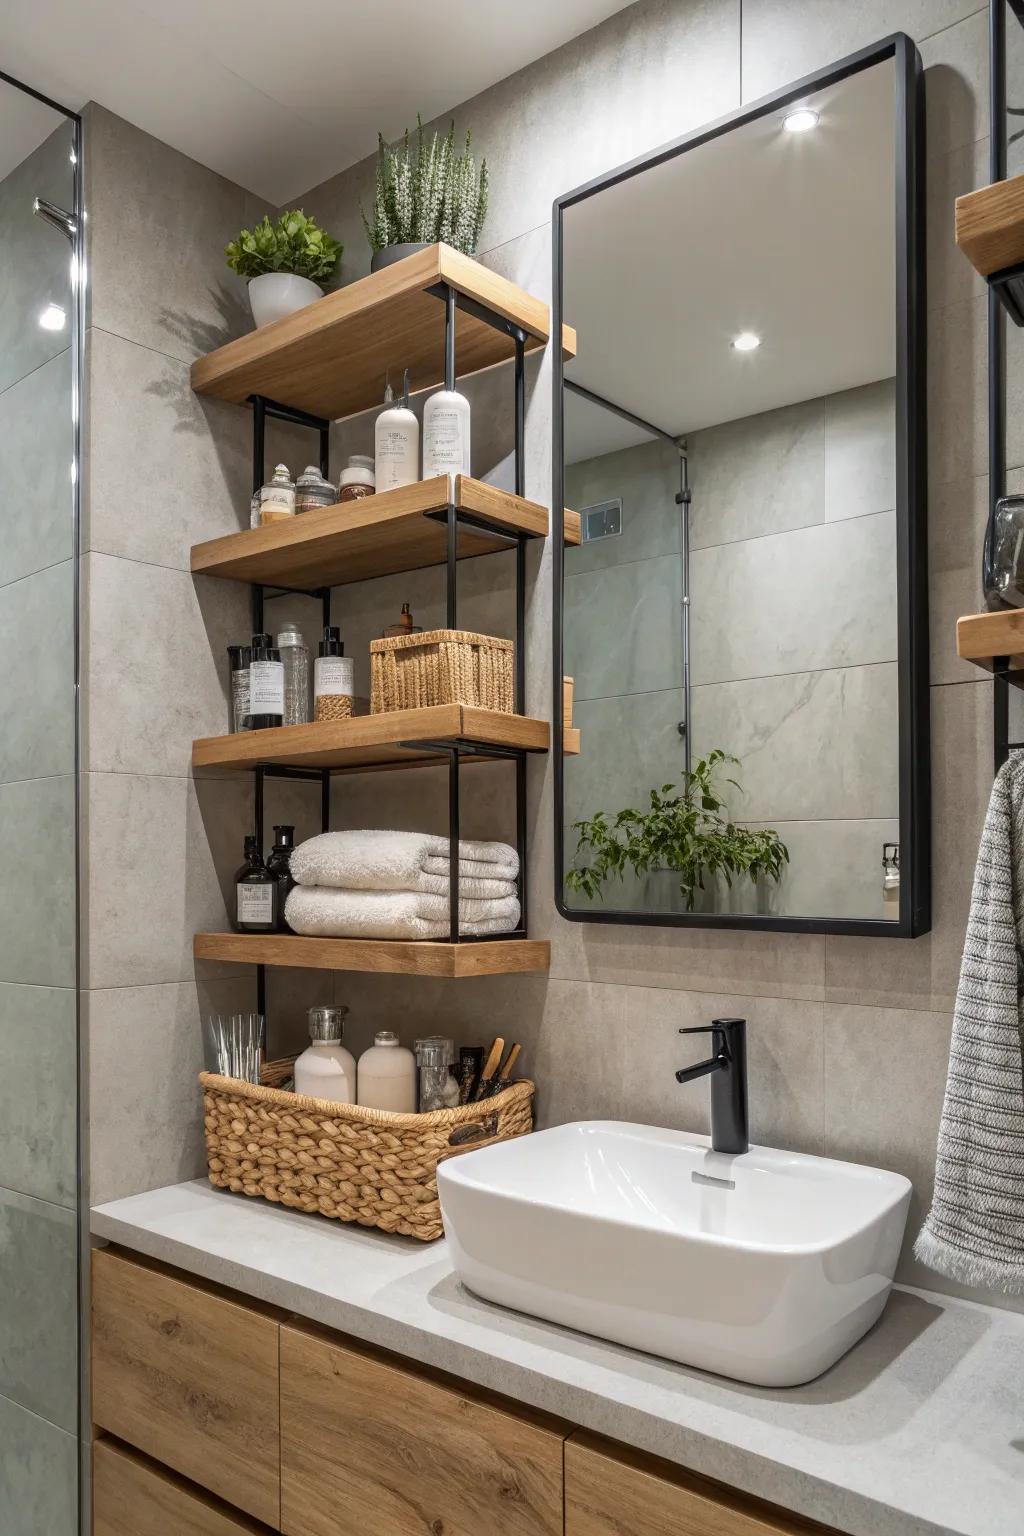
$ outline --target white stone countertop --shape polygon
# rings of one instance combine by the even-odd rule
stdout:
[[[444,1241],[426,1245],[297,1213],[193,1181],[116,1201],[93,1210],[93,1234],[551,1413],[858,1536],[1024,1536],[1024,1316],[913,1289],[895,1289],[883,1318],[863,1341],[821,1378],[803,1387],[777,1390],[748,1386],[672,1364],[479,1301],[457,1282]]]

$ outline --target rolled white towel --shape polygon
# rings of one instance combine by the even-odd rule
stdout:
[[[293,878],[302,886],[339,888],[349,890],[408,891],[447,896],[449,872],[449,839],[440,836],[390,830],[360,830],[323,833],[302,843],[292,854],[290,865]],[[459,895],[481,898],[499,898],[512,894],[506,888],[519,874],[519,860],[515,849],[501,842],[459,841],[459,883],[468,882]],[[471,888],[469,881],[486,882],[478,888]],[[495,889],[496,882],[506,886],[504,890]]]
[[[286,919],[297,934],[322,937],[357,937],[412,940],[447,938],[450,930],[448,899],[439,896],[410,892],[388,892],[295,886],[286,900]],[[518,926],[520,915],[519,900],[514,896],[496,900],[459,899],[460,934],[473,935],[508,931]]]

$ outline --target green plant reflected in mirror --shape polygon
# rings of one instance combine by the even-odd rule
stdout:
[[[590,818],[572,823],[578,838],[575,860],[564,876],[567,887],[592,899],[599,896],[606,882],[615,876],[621,881],[628,870],[639,877],[655,871],[670,871],[675,875],[688,912],[694,910],[698,891],[706,893],[714,882],[722,878],[730,889],[736,879],[779,881],[790,854],[774,828],[751,829],[729,820],[726,801],[719,791],[717,770],[725,765],[739,766],[738,759],[716,748],[682,775],[681,788],[669,782],[651,790],[647,810],[623,809],[611,816],[601,809]],[[731,776],[720,782],[741,792],[740,782]]]

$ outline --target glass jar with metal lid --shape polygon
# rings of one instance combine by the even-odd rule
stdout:
[[[295,510],[297,514],[336,504],[339,497],[333,484],[323,476],[317,466],[309,465],[299,476],[296,483],[296,493]]]
[[[366,455],[354,454],[349,457],[348,462],[340,477],[339,500],[343,502],[375,495],[375,462],[372,456]]]

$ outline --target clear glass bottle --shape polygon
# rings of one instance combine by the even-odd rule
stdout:
[[[1024,607],[1024,495],[1009,495],[1001,498],[995,503],[986,532],[983,563],[983,588],[988,610]]]
[[[427,1037],[416,1042],[416,1056],[419,1072],[419,1111],[423,1112],[456,1107],[459,1102],[459,1084],[449,1071],[456,1058],[454,1042],[447,1037]]]
[[[309,1010],[309,1032],[311,1044],[296,1060],[294,1066],[295,1092],[337,1103],[352,1104],[356,1102],[357,1073],[355,1059],[343,1044],[344,1021],[349,1011],[345,1005],[316,1007]]]
[[[277,645],[284,668],[284,705],[283,724],[288,725],[308,723],[310,719],[310,653],[301,632],[295,623],[287,623],[277,636]]]

